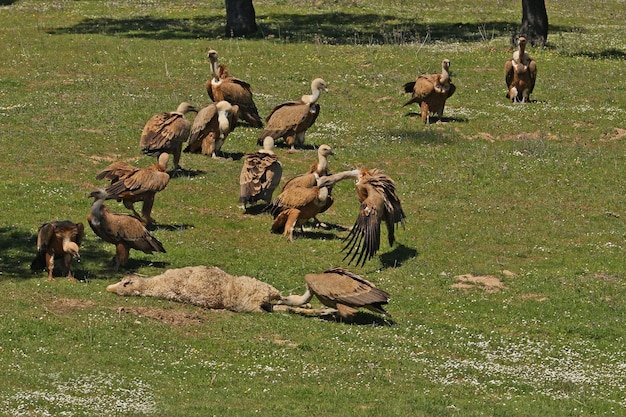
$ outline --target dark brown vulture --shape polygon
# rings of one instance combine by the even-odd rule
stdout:
[[[274,139],[268,136],[264,141],[263,148],[256,152],[247,154],[243,164],[240,176],[240,202],[244,204],[244,208],[261,200],[267,203],[271,203],[273,193],[279,184],[281,180],[283,170],[282,165],[273,150],[274,146]]]
[[[74,223],[68,220],[43,223],[38,229],[37,246],[37,253],[31,264],[31,269],[37,271],[44,269],[48,269],[48,280],[54,280],[53,273],[55,259],[62,259],[64,272],[70,280],[76,281],[71,270],[71,259],[75,258],[80,261],[79,247],[84,237],[84,227],[83,223]]]
[[[214,50],[208,50],[208,57],[210,61],[211,74],[212,78],[206,82],[207,93],[214,102],[227,101],[239,107],[239,119],[244,120],[252,126],[259,128],[263,126],[263,124],[253,99],[250,84],[244,81],[234,77],[229,74],[224,64],[218,64],[219,54]]]
[[[175,112],[167,112],[154,115],[147,121],[143,129],[140,141],[140,146],[141,152],[150,156],[154,156],[158,158],[162,153],[168,153],[173,155],[174,170],[178,170],[183,142],[188,140],[191,128],[191,122],[185,118],[185,113],[198,111],[191,104],[184,102],[180,104]]]
[[[147,224],[155,222],[150,215],[154,204],[155,194],[165,189],[169,181],[170,177],[166,170],[169,154],[164,153],[159,156],[158,163],[145,168],[138,168],[123,162],[116,162],[111,164],[96,176],[97,180],[106,179],[112,182],[105,190],[109,198],[114,198],[122,202],[127,209],[132,210],[135,215]],[[143,201],[141,216],[135,211],[134,203]]]
[[[404,84],[404,92],[412,94],[412,98],[403,105],[406,106],[416,102],[421,106],[421,118],[424,123],[430,123],[430,113],[438,113],[438,121],[441,121],[446,101],[450,97],[455,93],[456,86],[451,82],[449,72],[450,62],[447,58],[442,61],[442,74],[427,74],[418,76],[416,80],[408,83]]]
[[[507,97],[513,102],[523,102],[525,103],[530,101],[530,95],[533,91],[535,84],[537,73],[537,68],[536,63],[525,51],[527,40],[523,36],[518,39],[519,50],[514,52],[513,57],[506,60],[504,68],[506,85],[507,85]]]
[[[155,252],[165,253],[166,252],[162,244],[148,231],[140,220],[133,216],[124,214],[118,214],[110,211],[104,204],[108,196],[104,190],[95,190],[88,196],[94,198],[90,212],[87,218],[88,222],[94,233],[107,242],[116,245],[116,254],[113,259],[114,269],[116,271],[128,261],[130,249],[140,250],[148,254]]]
[[[220,102],[210,104],[200,110],[194,120],[191,130],[191,135],[189,139],[189,145],[185,148],[184,152],[203,153],[217,160],[221,148],[228,134],[234,130],[240,109],[237,105],[232,105],[226,101],[218,101]]]
[[[258,140],[259,146],[266,136],[270,136],[275,139],[283,137],[285,142],[293,151],[296,145],[303,145],[305,133],[308,128],[313,125],[319,115],[320,107],[317,103],[322,91],[327,92],[328,89],[324,80],[320,78],[315,78],[311,85],[312,95],[303,95],[299,100],[286,102],[275,107],[267,118],[267,125]]]
[[[342,250],[348,249],[344,260],[350,256],[349,264],[358,256],[356,265],[362,265],[368,260],[372,258],[380,248],[381,224],[384,220],[387,227],[389,245],[393,246],[395,239],[394,233],[396,224],[400,223],[404,227],[406,217],[401,206],[400,200],[396,194],[395,185],[390,177],[376,169],[361,169],[356,184],[358,198],[361,204],[355,224],[346,238],[347,242]]]
[[[389,313],[382,308],[390,301],[390,295],[386,292],[377,288],[374,284],[355,274],[343,268],[332,268],[321,274],[308,274],[304,276],[307,288],[303,295],[291,295],[282,299],[279,303],[290,306],[299,306],[307,304],[311,299],[315,295],[323,305],[335,309],[341,318],[348,319],[358,312],[358,308],[364,308],[390,318]]]
[[[314,218],[320,213],[326,211],[332,204],[332,198],[330,194],[333,182],[320,187],[320,179],[328,174],[328,156],[334,153],[329,145],[321,145],[318,150],[318,162],[312,165],[308,173],[299,175],[289,180],[284,186],[279,196],[270,203],[266,210],[270,212],[275,219],[271,229],[272,233],[282,233],[293,241],[293,230],[296,224],[300,226],[309,219]]]

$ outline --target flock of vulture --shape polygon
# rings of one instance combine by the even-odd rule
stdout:
[[[171,156],[175,171],[180,170],[181,152],[198,152],[218,159],[227,135],[233,131],[238,120],[244,121],[250,126],[263,129],[257,140],[262,149],[245,155],[240,176],[240,201],[245,208],[262,201],[266,204],[264,210],[273,216],[272,233],[281,233],[291,241],[295,230],[312,219],[318,224],[317,216],[333,205],[332,186],[345,179],[354,179],[360,207],[356,220],[345,240],[345,260],[362,265],[380,250],[381,224],[385,223],[390,247],[395,243],[394,231],[398,224],[404,226],[405,216],[392,179],[378,169],[363,168],[330,174],[327,158],[334,153],[329,145],[319,145],[317,159],[308,172],[287,180],[277,198],[272,198],[281,181],[283,169],[273,149],[275,140],[281,137],[291,153],[304,143],[305,132],[316,120],[320,111],[319,99],[322,92],[328,92],[326,84],[320,77],[311,82],[311,94],[277,105],[263,123],[253,99],[250,84],[229,74],[225,65],[218,63],[219,55],[212,49],[208,55],[212,77],[206,82],[207,92],[213,103],[199,109],[183,101],[175,111],[153,115],[146,123],[141,134],[140,147],[142,153],[157,158],[157,164],[144,168],[138,168],[123,162],[114,162],[97,174],[96,179],[109,181],[109,185],[90,194],[94,200],[86,221],[97,236],[117,247],[112,266],[116,271],[127,262],[131,248],[146,253],[165,252],[164,245],[150,233],[146,226],[154,222],[151,213],[156,193],[165,189],[170,179],[167,168]],[[280,303],[292,306],[306,305],[314,294],[324,305],[334,308],[343,318],[352,315],[361,307],[386,315],[383,307],[391,296],[370,282],[342,268],[333,268],[321,274],[309,274],[306,278],[307,289],[304,295],[284,297]],[[54,261],[61,258],[63,269],[69,279],[74,280],[71,264],[73,258],[80,258],[79,249],[85,233],[83,224],[66,220],[44,223],[38,228],[37,253],[31,265],[32,270],[47,270],[49,280],[53,280]],[[420,104],[422,121],[430,124],[430,113],[436,113],[441,120],[447,98],[453,95],[456,88],[449,77],[450,60],[443,59],[441,73],[421,75],[404,85],[404,91],[412,96],[405,105]],[[526,38],[519,37],[519,48],[505,63],[507,98],[514,102],[529,102],[536,78],[536,62],[525,52]],[[103,203],[112,199],[119,201],[134,214],[123,214],[112,211]],[[190,112],[197,113],[192,123],[184,116]],[[135,210],[134,203],[142,202],[141,214]]]

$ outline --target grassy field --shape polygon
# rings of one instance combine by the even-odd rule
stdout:
[[[557,416],[626,414],[626,232],[622,170],[626,163],[626,10],[624,0],[547,2],[550,27],[547,48],[528,48],[540,71],[531,105],[511,105],[505,98],[503,62],[511,53],[510,38],[522,19],[519,1],[476,2],[443,0],[424,4],[406,0],[254,1],[260,34],[249,39],[224,39],[224,1],[159,0],[77,1],[20,0],[0,2],[0,144],[3,155],[0,165],[0,416],[211,416],[289,415],[366,416]],[[262,117],[276,104],[308,93],[312,78],[323,77],[331,90],[321,98],[321,115],[306,137],[307,148],[291,155],[284,146],[277,149],[287,179],[306,170],[316,157],[314,147],[327,142],[337,153],[330,163],[332,172],[363,166],[381,168],[394,179],[408,220],[392,249],[384,241],[379,256],[353,270],[390,293],[391,324],[364,312],[353,325],[291,314],[237,314],[146,298],[121,298],[104,290],[129,272],[152,276],[167,269],[195,265],[217,266],[232,274],[253,276],[273,285],[285,294],[304,291],[304,274],[346,265],[341,251],[345,230],[320,230],[298,235],[293,243],[269,232],[270,216],[244,214],[237,204],[241,155],[257,149],[258,130],[240,125],[222,147],[234,157],[232,161],[215,161],[203,155],[182,154],[181,164],[190,174],[174,178],[156,200],[153,215],[159,224],[153,232],[168,252],[150,256],[133,250],[126,269],[115,273],[107,267],[115,249],[87,231],[75,273],[85,282],[49,281],[28,269],[36,249],[36,232],[40,223],[61,218],[85,222],[91,202],[89,192],[106,184],[94,178],[109,162],[120,160],[145,167],[154,161],[138,150],[140,131],[151,114],[174,110],[182,100],[206,105],[207,47],[217,50],[233,75],[251,82]],[[424,126],[400,87],[420,73],[439,71],[443,57],[450,59],[456,94],[448,100],[443,123]],[[348,181],[335,186],[335,205],[320,218],[327,223],[351,227],[358,209],[354,186]],[[127,212],[121,204],[110,201],[113,211]]]

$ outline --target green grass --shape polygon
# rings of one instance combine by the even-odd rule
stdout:
[[[0,415],[152,415],[157,416],[258,415],[528,416],[619,415],[626,413],[626,294],[624,185],[620,170],[626,163],[625,14],[622,2],[547,2],[550,27],[547,48],[529,48],[540,69],[532,105],[511,105],[504,97],[503,61],[511,54],[510,37],[522,18],[518,2],[441,1],[423,5],[410,1],[254,1],[260,33],[248,39],[223,39],[224,10],[222,1],[20,1],[0,7],[0,148],[0,289]],[[233,74],[250,82],[262,117],[277,103],[307,94],[311,79],[322,76],[331,90],[321,98],[321,116],[306,137],[309,145],[329,144],[336,150],[330,166],[334,172],[359,166],[382,168],[394,179],[408,219],[393,249],[383,242],[379,256],[360,267],[350,267],[393,295],[388,308],[394,319],[392,327],[364,312],[356,326],[281,313],[262,315],[209,311],[156,299],[117,297],[104,289],[130,271],[150,276],[171,268],[205,264],[266,281],[286,294],[303,292],[303,275],[346,264],[341,250],[346,231],[332,230],[299,235],[293,243],[269,232],[270,216],[243,214],[237,203],[240,161],[214,161],[204,156],[184,154],[180,164],[197,175],[174,178],[156,200],[153,215],[159,224],[154,232],[168,252],[151,256],[133,251],[126,271],[115,273],[106,267],[115,251],[88,230],[75,273],[87,283],[49,282],[28,269],[35,252],[37,226],[54,218],[85,221],[91,202],[89,192],[102,185],[94,176],[111,161],[124,160],[144,166],[154,162],[137,150],[141,128],[153,113],[175,109],[180,101],[207,104],[204,83],[209,75],[206,48],[216,48]],[[420,73],[439,71],[442,58],[449,58],[457,91],[446,107],[447,123],[425,126],[409,107],[400,86]],[[358,206],[353,185],[346,181],[335,187],[336,204],[320,220],[345,227],[352,225]],[[256,149],[257,130],[240,126],[228,138],[222,150],[238,156]],[[311,148],[292,154],[278,148],[287,178],[306,170],[316,155]],[[464,273],[498,277],[504,286],[494,291],[479,285],[463,290],[454,286]],[[111,202],[112,209],[124,213],[123,205]]]

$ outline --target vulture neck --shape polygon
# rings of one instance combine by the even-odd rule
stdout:
[[[318,157],[318,162],[317,167],[315,173],[316,173],[320,176],[324,176],[326,174],[328,166],[328,161],[327,156],[320,154]]]
[[[210,62],[210,67],[212,78],[213,76],[212,83],[215,84],[219,84],[220,82],[218,68],[218,61],[215,59],[211,59]]]
[[[105,199],[106,198],[97,198],[93,203],[90,212],[92,215],[94,224],[99,225],[102,217],[102,213],[101,213]]]
[[[316,197],[315,204],[320,207],[325,206],[328,199],[329,193],[329,189],[326,187],[321,187],[318,192],[317,199]]]
[[[444,84],[449,83],[449,78],[450,80],[449,73],[449,72],[445,65],[442,66],[442,71],[439,82],[441,83],[439,84]]]
[[[302,295],[291,295],[282,299],[281,304],[292,306],[300,306],[305,304],[309,302],[313,295],[308,286],[306,292]]]
[[[229,124],[228,115],[227,111],[219,111],[218,116],[218,121],[220,133],[220,138],[222,138],[225,136],[229,129]]]
[[[320,96],[321,92],[318,88],[313,88],[312,90],[312,94],[310,95],[303,95],[301,99],[304,103],[308,104],[312,104],[316,103]]]

